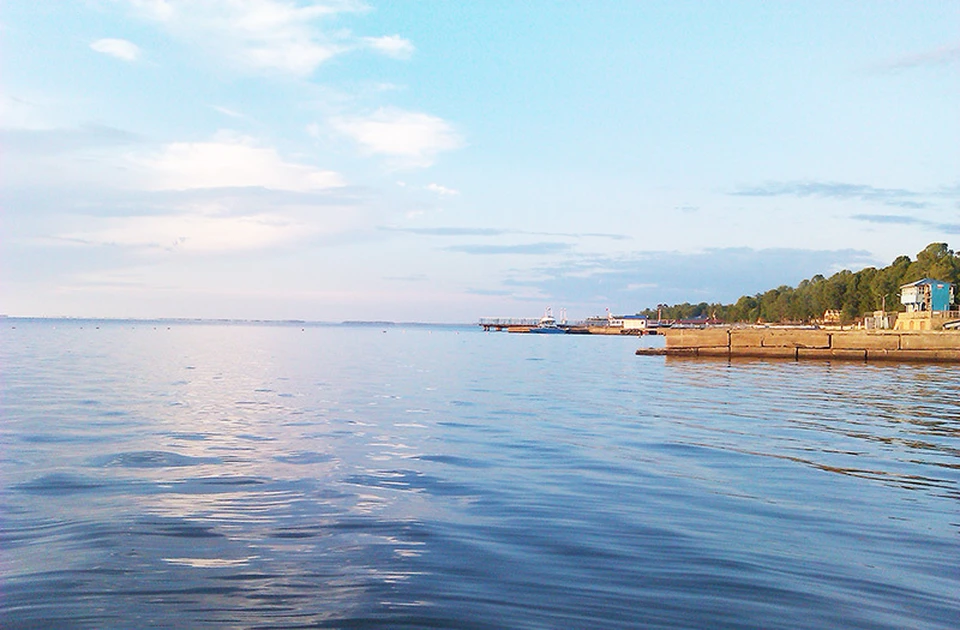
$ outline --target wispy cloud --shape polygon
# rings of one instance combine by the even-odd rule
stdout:
[[[130,41],[123,39],[104,38],[95,41],[90,44],[90,48],[97,52],[108,55],[127,62],[134,62],[140,57],[141,51],[139,47]]]
[[[901,215],[879,214],[858,214],[851,217],[853,219],[859,221],[878,224],[895,225],[912,225],[924,227],[950,234],[960,234],[960,223],[945,223],[927,220],[911,216]]]
[[[85,125],[80,127],[47,129],[0,129],[0,143],[8,153],[25,154],[52,154],[95,147],[131,144],[141,141],[140,136],[117,128],[100,125]]]
[[[458,190],[452,189],[435,183],[431,183],[425,186],[426,190],[430,191],[442,196],[456,196],[460,194]]]
[[[384,276],[383,279],[385,280],[397,282],[426,282],[430,279],[424,274],[413,274],[405,276]]]
[[[158,23],[176,36],[233,60],[239,67],[304,76],[309,75],[323,63],[340,54],[360,48],[372,49],[400,59],[412,53],[414,45],[399,36],[358,38],[345,29],[323,28],[341,14],[360,13],[370,10],[362,2],[350,0],[329,0],[304,4],[287,0],[206,0],[199,2],[188,0],[126,0],[127,4],[140,16]]]
[[[208,188],[150,190],[124,188],[109,189],[108,185],[59,185],[41,189],[5,188],[2,192],[10,207],[20,209],[29,208],[31,216],[54,216],[67,226],[73,222],[68,217],[83,216],[85,221],[103,218],[156,215],[180,215],[192,212],[205,216],[256,216],[268,209],[271,213],[293,217],[302,222],[311,221],[322,222],[331,231],[337,232],[358,227],[358,216],[365,203],[363,195],[349,188],[335,188],[300,192],[254,187]]]
[[[62,184],[48,193],[23,195],[18,189],[5,194],[13,206],[29,208],[31,216],[56,218],[57,228],[36,240],[40,246],[83,247],[90,251],[82,256],[110,256],[128,260],[128,256],[215,255],[292,246],[302,243],[328,243],[348,236],[366,223],[362,199],[340,188],[297,191],[250,187],[210,187],[211,180],[184,182],[204,187],[145,190],[141,188],[111,189],[107,183],[102,187],[64,188]],[[153,172],[137,172],[137,181]],[[295,172],[292,176],[299,178],[303,173]]]
[[[615,240],[618,241],[631,240],[631,236],[621,234],[603,233],[585,232],[587,233],[573,234],[554,233],[549,235],[564,236],[585,237]]]
[[[413,55],[415,48],[413,44],[408,40],[397,35],[374,37],[365,37],[362,41],[370,48],[384,55],[397,59],[408,59]]]
[[[499,229],[495,228],[436,227],[430,228],[405,227],[380,227],[379,230],[423,235],[449,237],[454,236],[494,236],[515,235],[561,237],[566,238],[597,238],[615,240],[630,240],[629,236],[617,234],[595,233],[565,233]]]
[[[909,225],[919,225],[926,224],[929,222],[911,216],[882,214],[858,214],[851,217],[855,220],[880,224]]]
[[[514,291],[502,289],[469,289],[465,292],[472,295],[502,297],[514,297]]]
[[[448,227],[426,228],[406,228],[380,227],[381,230],[423,235],[438,236],[500,236],[508,233],[507,231],[493,228],[468,228]]]
[[[448,251],[477,255],[541,255],[554,254],[569,251],[573,246],[567,243],[545,242],[537,243],[506,245],[492,245],[472,244],[451,246],[444,248]]]
[[[202,252],[220,252],[263,248],[293,239],[303,233],[303,227],[278,216],[263,214],[259,215],[234,217],[229,216],[168,215],[124,217],[113,218],[102,221],[100,226],[92,230],[61,234],[59,239],[87,245],[107,245],[171,251]]]
[[[805,182],[772,182],[760,186],[743,188],[730,194],[740,196],[765,197],[787,196],[832,198],[837,199],[860,199],[897,207],[917,209],[928,207],[930,204],[922,199],[923,195],[916,191],[893,188],[880,188],[867,185],[833,182],[803,181]]]
[[[951,44],[953,45],[942,46],[932,50],[897,57],[878,64],[872,68],[873,70],[891,72],[902,71],[921,67],[942,66],[960,62],[960,44]]]
[[[40,129],[49,128],[49,123],[44,115],[45,108],[32,101],[6,94],[0,94],[0,127],[8,129]]]
[[[246,118],[245,115],[235,110],[226,107],[215,105],[210,105],[211,109],[231,118],[240,119]]]
[[[451,124],[441,118],[420,112],[392,109],[381,109],[369,116],[335,118],[331,122],[335,130],[351,138],[359,144],[365,152],[397,159],[400,166],[425,167],[433,163],[437,154],[463,146],[463,140]]]

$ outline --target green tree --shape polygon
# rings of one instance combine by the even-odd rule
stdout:
[[[960,285],[960,256],[943,243],[931,243],[912,260],[906,255],[899,256],[888,266],[880,269],[868,267],[857,272],[843,270],[828,277],[818,274],[799,283],[796,288],[784,286],[751,296],[742,296],[733,304],[684,303],[663,308],[663,317],[670,319],[682,319],[715,316],[729,322],[755,322],[759,320],[770,322],[809,321],[820,318],[826,310],[840,310],[844,321],[848,322],[885,306],[888,311],[901,309],[898,290],[903,284],[927,277]],[[646,309],[642,313],[656,318],[657,309]]]

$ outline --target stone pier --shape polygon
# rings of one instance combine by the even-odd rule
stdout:
[[[747,357],[793,359],[836,359],[868,361],[960,362],[960,331],[895,331],[837,330],[794,328],[747,328],[720,327],[701,329],[666,329],[666,348],[640,348],[635,354],[698,357]]]

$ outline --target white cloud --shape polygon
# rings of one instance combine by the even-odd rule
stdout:
[[[372,115],[365,117],[338,118],[331,121],[334,128],[341,133],[350,137],[361,145],[366,152],[398,158],[404,166],[428,166],[432,164],[436,155],[441,152],[458,148],[463,145],[463,140],[449,123],[440,118],[423,113],[391,109],[381,109]]]
[[[434,183],[432,183],[425,186],[426,190],[437,193],[438,195],[445,196],[455,196],[460,194],[458,190],[453,189]]]
[[[365,11],[366,7],[358,2],[346,0],[309,3],[305,5],[285,0],[206,0],[199,2],[190,0],[126,0],[141,16],[161,23],[175,35],[194,41],[228,56],[241,65],[261,70],[276,70],[300,76],[308,75],[330,58],[351,48],[349,33],[344,32],[324,33],[315,24],[318,20],[344,13]]]
[[[370,48],[390,57],[397,59],[407,59],[411,57],[415,50],[414,45],[408,40],[397,35],[374,37],[367,37],[362,39]]]
[[[109,55],[127,62],[132,62],[137,60],[140,55],[140,48],[128,40],[120,39],[104,38],[96,41],[90,44],[90,48],[94,51]]]
[[[271,189],[303,192],[342,186],[344,182],[340,174],[306,165],[284,161],[274,148],[257,146],[250,137],[221,132],[210,142],[181,142],[168,144],[156,155],[135,160],[146,172],[147,187],[153,189],[185,189],[239,187],[262,187]]]

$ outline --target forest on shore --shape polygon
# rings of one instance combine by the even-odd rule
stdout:
[[[744,295],[732,304],[709,303],[661,305],[660,312],[663,319],[678,319],[713,318],[726,322],[809,322],[820,319],[827,310],[840,311],[842,322],[849,323],[866,314],[886,308],[887,312],[903,310],[899,297],[899,288],[904,284],[926,278],[947,281],[957,285],[960,280],[960,255],[951,250],[946,243],[933,243],[917,254],[915,261],[905,255],[898,256],[889,266],[880,269],[869,267],[856,272],[844,270],[827,277],[819,274],[802,281],[795,287],[783,286],[750,296]],[[649,308],[639,313],[655,319],[658,315],[658,308]]]

